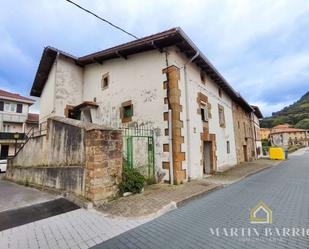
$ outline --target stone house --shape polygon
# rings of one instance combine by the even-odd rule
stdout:
[[[22,96],[18,94],[6,91],[0,89],[0,159],[6,158],[15,154],[15,150],[23,143],[25,143],[26,135],[30,130],[37,129],[38,125],[39,115],[37,114],[29,113],[29,107],[36,102],[32,99]]]
[[[239,121],[241,128],[245,128],[248,133],[252,134],[250,115],[254,110],[229,84],[180,28],[175,28],[81,57],[77,57],[51,47],[46,47],[43,52],[31,91],[32,96],[40,97],[40,122],[45,122],[49,117],[56,116],[68,117],[117,128],[123,125],[134,127],[146,125],[152,127],[155,135],[154,152],[155,169],[158,174],[164,175],[164,180],[180,183],[189,179],[200,178],[205,174],[213,173],[235,165],[244,158],[244,153],[236,148],[235,132],[238,128],[238,121],[235,129],[235,116]],[[248,158],[253,157],[254,145],[247,143]]]
[[[252,137],[254,141],[255,147],[255,158],[259,158],[262,157],[262,141],[261,137],[260,124],[259,120],[263,118],[263,115],[258,106],[251,105],[251,106],[254,110],[255,111],[251,113],[251,124],[253,136]]]
[[[253,137],[253,131],[251,123],[251,116],[252,110],[250,109],[246,109],[242,108],[239,104],[233,103],[233,115],[234,127],[235,139],[237,159],[237,163],[243,163],[241,162],[252,161],[255,157],[255,141]]]
[[[308,131],[304,129],[293,128],[288,124],[281,124],[272,128],[270,134],[270,139],[272,146],[275,146],[287,148],[294,145],[298,145],[309,146],[309,140]]]

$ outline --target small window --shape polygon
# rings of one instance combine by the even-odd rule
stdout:
[[[132,101],[127,101],[123,103],[122,102],[121,109],[121,113],[120,111],[122,122],[124,123],[132,121],[133,113],[133,106]]]
[[[219,121],[220,127],[223,127],[224,129],[225,125],[225,120],[224,107],[220,105],[218,105],[219,115]]]
[[[109,74],[107,74],[109,73],[105,74],[102,76],[101,85],[102,90],[106,89],[108,87],[109,83]]]
[[[206,84],[206,76],[205,72],[201,71],[200,74],[201,82],[204,84]]]
[[[0,101],[0,111],[3,111],[4,109],[4,102],[2,101]]]
[[[201,117],[202,121],[206,122],[207,120],[208,122],[208,110],[207,105],[203,104],[201,104]]]
[[[222,98],[222,91],[220,87],[218,90],[219,97]]]
[[[133,109],[132,105],[128,105],[130,106],[125,106],[123,107],[124,115],[123,114],[124,118],[129,118],[133,116]]]
[[[227,153],[230,154],[230,143],[231,142],[227,141]]]

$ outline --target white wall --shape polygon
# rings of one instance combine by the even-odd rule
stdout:
[[[96,101],[99,107],[96,111],[92,111],[92,118],[95,123],[116,127],[121,126],[120,111],[121,104],[126,101],[132,100],[134,113],[132,120],[132,124],[149,125],[156,130],[156,140],[155,153],[156,169],[161,168],[162,161],[168,161],[168,152],[163,152],[162,143],[168,143],[168,137],[164,135],[164,130],[167,126],[167,121],[163,121],[163,113],[168,110],[164,100],[167,91],[163,89],[163,82],[167,77],[161,72],[166,66],[165,54],[158,51],[150,51],[129,56],[127,60],[120,58],[106,61],[102,64],[95,63],[88,65],[83,68],[76,66],[72,60],[60,57],[57,66],[54,65],[42,94],[41,101],[41,114],[40,119],[45,118],[49,115],[56,115],[63,116],[65,105],[76,105],[84,101]],[[200,133],[203,131],[201,117],[197,112],[198,105],[196,100],[198,91],[205,94],[212,107],[212,117],[209,121],[210,133],[216,134],[217,160],[217,170],[235,165],[237,161],[233,126],[232,105],[230,98],[223,92],[222,99],[218,95],[218,86],[208,78],[206,85],[201,84],[200,69],[192,63],[187,68],[189,89],[190,107],[189,105],[190,133],[191,141],[189,145],[191,149],[191,178],[197,178],[202,177],[203,173]],[[183,108],[181,115],[184,125],[182,129],[182,135],[186,138],[182,148],[183,153],[187,151],[185,92],[184,72],[183,65],[189,60],[173,48],[169,48],[168,63],[180,68],[180,74],[181,104]],[[218,104],[224,105],[226,129],[219,126]],[[101,85],[102,75],[109,73],[109,86],[102,90]],[[227,154],[226,141],[230,141],[230,153]],[[187,160],[181,165],[187,170]],[[53,90],[54,84],[56,75],[56,86]]]
[[[56,72],[56,66],[57,62],[55,61],[54,65],[52,67],[45,85],[41,94],[40,101],[40,114],[39,116],[40,122],[46,121],[47,118],[54,115],[55,111],[55,92]]]
[[[103,64],[90,64],[85,67],[84,76],[84,101],[93,101],[96,97],[96,101],[99,106],[96,112],[96,115],[92,117],[94,122],[97,123],[114,127],[118,127],[121,125],[120,110],[121,104],[126,101],[132,100],[133,106],[133,115],[132,122],[141,125],[148,125],[156,129],[156,133],[155,160],[157,169],[161,167],[162,157],[167,159],[168,153],[163,153],[162,143],[167,143],[167,137],[164,136],[164,128],[167,128],[167,122],[163,122],[163,112],[167,110],[167,105],[164,104],[164,98],[166,95],[166,90],[163,89],[163,82],[166,78],[162,71],[166,66],[164,54],[157,51],[151,51],[130,56],[126,60],[122,58],[105,61]],[[109,72],[109,85],[106,89],[102,90],[101,85],[102,76]]]
[[[60,55],[57,64],[56,76],[55,99],[55,114],[58,116],[64,116],[64,110],[67,105],[72,105],[74,106],[82,103],[83,97],[83,68],[75,64],[71,59],[64,57]]]
[[[222,98],[219,97],[218,92],[218,87],[210,78],[206,77],[206,85],[203,85],[200,78],[200,70],[196,65],[191,63],[187,67],[187,79],[189,91],[188,93],[190,106],[189,107],[190,131],[190,143],[189,148],[191,148],[191,177],[194,178],[202,177],[203,173],[203,167],[201,164],[202,154],[200,150],[201,142],[200,133],[203,132],[203,124],[200,116],[197,112],[198,107],[197,100],[198,92],[202,93],[208,97],[208,101],[211,105],[211,111],[212,117],[209,121],[209,133],[216,134],[217,158],[217,168],[218,170],[236,165],[237,161],[234,134],[232,108],[232,103],[230,98],[223,92]],[[184,128],[182,129],[182,133],[185,137],[185,144],[188,139],[186,133],[185,99],[184,65],[189,59],[185,57],[178,50],[170,48],[169,51],[169,55],[168,59],[170,64],[174,64],[181,69],[180,88],[181,86],[181,102],[184,111],[182,119],[184,122]],[[224,106],[226,128],[220,127],[219,122],[218,104]],[[230,152],[228,155],[226,143],[228,140],[230,143]],[[183,168],[187,168],[187,162],[183,162]],[[187,147],[184,145],[183,152],[187,151]],[[188,158],[187,152],[186,159]]]
[[[82,102],[83,80],[83,68],[75,64],[72,60],[67,58],[60,55],[60,56],[56,58],[54,65],[53,65],[46,82],[40,98],[40,122],[46,121],[48,117],[55,116],[64,116],[64,110],[67,105],[77,105]]]

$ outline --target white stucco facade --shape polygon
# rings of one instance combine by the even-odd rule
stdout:
[[[201,144],[200,133],[203,132],[203,126],[201,116],[197,114],[198,105],[196,99],[200,91],[202,93],[208,97],[208,101],[211,105],[211,117],[208,122],[209,126],[209,133],[212,133],[216,135],[216,147],[217,165],[216,170],[221,170],[236,165],[237,161],[236,155],[234,134],[232,109],[231,108],[232,103],[230,98],[223,91],[221,98],[218,93],[218,87],[206,74],[206,84],[202,84],[200,76],[200,69],[195,64],[191,63],[186,66],[187,74],[188,91],[187,93],[189,100],[189,105],[188,109],[189,115],[189,127],[190,141],[189,146],[184,146],[184,151],[187,152],[187,148],[192,148],[190,157],[191,173],[190,178],[201,178],[203,174],[203,165],[201,165],[201,153],[200,148]],[[180,76],[181,91],[185,93],[185,78],[184,65],[189,61],[186,57],[176,49],[172,48],[169,51],[168,61],[172,65],[176,65],[180,70]],[[226,127],[224,128],[220,127],[219,120],[218,104],[222,105],[224,108]],[[188,140],[186,131],[188,123],[184,108],[183,116],[184,124],[183,133],[185,137],[185,144]],[[181,100],[181,104],[185,107],[186,103],[185,98],[185,94],[183,94]],[[230,141],[230,153],[227,153],[226,141]],[[184,162],[184,168],[187,168],[187,161]]]
[[[174,47],[168,47],[167,53],[156,50],[130,55],[127,59],[121,58],[106,60],[102,64],[94,62],[83,67],[76,65],[73,60],[64,57],[58,56],[50,72],[41,96],[40,107],[40,122],[44,121],[51,116],[65,116],[65,109],[67,105],[75,106],[81,104],[84,100],[97,103],[97,108],[91,110],[92,122],[113,127],[121,126],[121,120],[120,109],[123,102],[132,101],[134,113],[130,125],[143,125],[155,129],[155,155],[156,171],[162,171],[166,174],[164,179],[168,180],[168,171],[162,169],[162,161],[169,161],[169,152],[163,152],[163,144],[168,143],[168,137],[164,132],[168,127],[168,122],[163,120],[163,113],[169,110],[164,100],[168,93],[163,87],[163,83],[166,79],[166,75],[162,73],[163,68],[173,65],[178,67],[180,72],[179,87],[181,92],[180,103],[183,107],[179,117],[183,122],[181,133],[185,140],[180,149],[187,155],[182,163],[182,168],[187,171],[187,176],[193,179],[203,177],[204,171],[202,161],[203,154],[201,150],[201,132],[203,132],[203,123],[197,111],[199,107],[196,100],[199,92],[206,95],[211,106],[211,117],[208,121],[209,132],[216,135],[216,170],[221,170],[236,165],[237,161],[235,143],[232,109],[232,99],[224,92],[219,97],[218,86],[210,78],[206,76],[206,84],[202,84],[200,76],[200,69],[193,63],[186,65],[187,81],[185,79],[184,64],[189,60]],[[220,127],[218,105],[224,106],[225,127]],[[109,82],[108,87],[102,89],[102,75],[109,75]],[[230,145],[227,151],[227,141]]]

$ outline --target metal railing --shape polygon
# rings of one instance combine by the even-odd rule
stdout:
[[[27,139],[27,135],[24,133],[20,133],[4,132],[0,132],[0,139],[7,140],[25,140]]]
[[[28,132],[26,135],[26,140],[19,148],[14,156],[15,157],[23,148],[28,142],[29,140],[39,136],[46,135],[47,129],[47,121],[41,123],[38,130],[34,130],[36,129],[36,127],[32,127]]]

